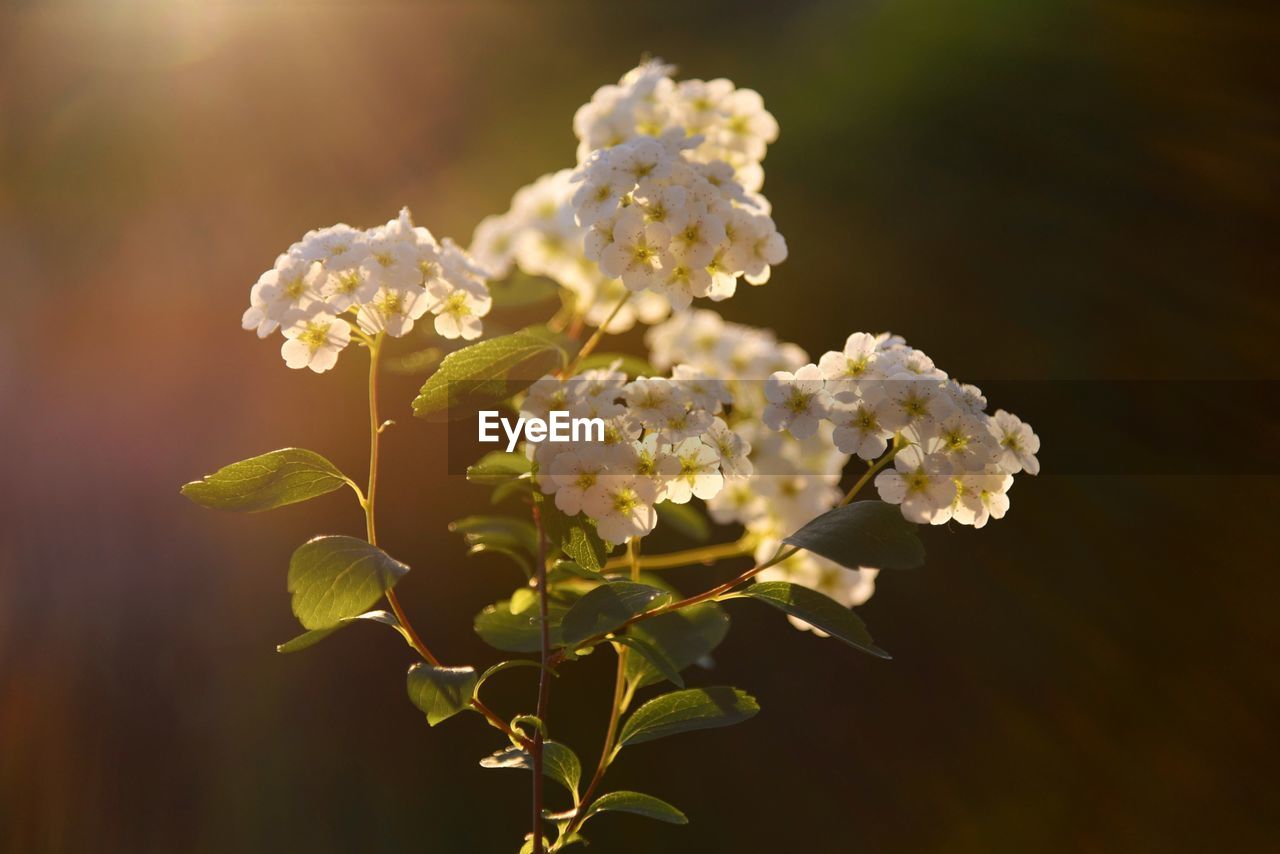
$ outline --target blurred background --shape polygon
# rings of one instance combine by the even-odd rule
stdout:
[[[1275,729],[1280,702],[1275,468],[1273,387],[1214,381],[1276,379],[1278,129],[1275,97],[1278,14],[1231,3],[893,0],[844,3],[123,3],[7,3],[0,23],[0,448],[0,852],[514,851],[525,828],[528,774],[482,770],[476,761],[498,746],[492,732],[468,719],[430,730],[403,694],[409,650],[378,627],[358,627],[298,656],[277,656],[273,646],[297,633],[283,582],[290,551],[314,532],[361,533],[361,517],[344,493],[264,515],[215,514],[180,499],[177,486],[228,462],[289,444],[315,449],[351,472],[365,464],[364,368],[353,358],[323,376],[286,370],[276,347],[238,329],[250,284],[305,230],[339,221],[372,226],[409,204],[421,224],[462,241],[521,184],[573,162],[573,110],[649,53],[680,65],[680,77],[725,77],[760,91],[783,129],[766,162],[766,190],[792,254],[770,282],[719,306],[728,319],[770,327],[816,354],[839,347],[849,331],[893,329],[962,379],[1009,381],[992,403],[1025,416],[1044,439],[1043,476],[1017,479],[1010,516],[986,529],[926,530],[927,567],[883,577],[861,614],[894,660],[885,664],[792,629],[773,611],[734,607],[734,630],[698,684],[738,684],[758,696],[764,712],[744,726],[646,745],[616,764],[611,783],[664,797],[692,816],[688,828],[611,815],[592,822],[593,850],[958,852],[1274,850],[1278,827]],[[496,661],[470,629],[471,616],[517,582],[502,560],[469,558],[444,523],[487,506],[487,492],[446,473],[443,428],[407,417],[417,378],[389,380],[380,534],[386,549],[415,568],[398,589],[417,624],[448,662]],[[1091,428],[1097,396],[1072,404],[1072,380],[1178,380],[1211,402],[1129,417],[1126,430]],[[601,654],[556,684],[552,713],[586,763],[594,759],[607,711],[610,662]],[[1124,468],[1155,427],[1185,442],[1154,474]],[[522,669],[493,685],[493,705],[513,715],[533,688]],[[689,592],[727,576],[724,566],[668,576]]]

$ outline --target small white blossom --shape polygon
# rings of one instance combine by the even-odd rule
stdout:
[[[817,366],[810,364],[793,373],[785,371],[775,371],[765,383],[765,394],[768,404],[763,413],[763,419],[766,425],[775,430],[787,430],[798,439],[804,439],[815,434],[819,421],[827,415],[830,404],[830,398],[824,387],[821,373]]]
[[[283,333],[286,339],[280,350],[288,367],[295,369],[309,368],[316,373],[323,373],[335,365],[340,352],[350,342],[350,327],[346,321],[324,312],[309,314],[299,312],[293,320],[284,326]]]

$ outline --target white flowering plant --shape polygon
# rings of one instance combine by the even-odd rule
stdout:
[[[242,325],[264,338],[280,330],[286,365],[324,373],[352,343],[369,354],[370,464],[362,485],[315,452],[289,447],[235,463],[181,489],[204,507],[253,512],[289,505],[349,487],[364,514],[365,536],[317,536],[294,551],[286,576],[294,613],[305,631],[278,650],[297,652],[360,620],[385,624],[399,633],[418,659],[407,672],[407,695],[432,727],[470,712],[498,731],[503,743],[481,766],[531,770],[532,808],[521,852],[559,851],[586,840],[587,823],[609,811],[683,825],[685,813],[653,795],[604,786],[618,753],[655,739],[742,722],[758,713],[757,701],[739,687],[695,685],[729,628],[728,604],[745,600],[778,609],[797,627],[887,660],[853,610],[873,594],[877,573],[919,566],[924,556],[916,526],[952,522],[979,528],[1006,515],[1014,475],[1038,473],[1039,439],[1027,424],[1000,409],[989,415],[982,391],[954,380],[897,335],[858,333],[817,360],[766,330],[733,323],[693,300],[725,301],[741,280],[762,285],[787,254],[764,197],[762,161],[779,128],[757,94],[724,81],[673,80],[673,67],[649,61],[595,94],[574,116],[578,163],[517,191],[508,212],[481,221],[468,250],[415,225],[407,209],[387,224],[364,230],[341,224],[310,232],[282,254],[252,288]],[[465,476],[511,512],[453,521],[471,552],[509,557],[521,580],[510,596],[477,612],[473,629],[504,657],[487,667],[443,663],[413,625],[394,588],[410,569],[380,548],[376,527],[381,421],[378,379],[387,340],[408,336],[428,314],[440,340],[480,340],[489,310],[558,293],[562,303],[546,324],[466,344],[438,361],[419,352],[400,359],[433,369],[412,404],[414,415],[433,420],[472,417],[480,407],[502,407],[531,420],[557,412],[600,421],[601,433],[574,441],[527,441],[516,451],[493,451],[468,468]],[[596,649],[612,650],[617,666],[606,734],[594,766],[585,766],[547,712],[552,685],[572,676],[572,663]],[[538,669],[537,689],[515,714],[498,713],[481,696],[487,681],[519,665]],[[709,589],[688,594],[669,580],[672,569],[737,560],[749,563]],[[604,337],[639,323],[648,325],[645,356],[595,353]],[[677,552],[650,553],[641,544],[661,525],[703,543]],[[714,525],[737,531],[736,539],[708,544]],[[555,287],[520,291],[535,280]],[[564,789],[552,797],[545,779]]]

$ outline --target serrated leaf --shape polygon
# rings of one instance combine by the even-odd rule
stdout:
[[[284,448],[228,465],[198,481],[187,483],[181,489],[181,494],[196,503],[209,508],[246,512],[258,512],[307,500],[339,489],[351,482],[330,461],[312,451],[296,448]]]
[[[496,486],[509,483],[532,472],[532,462],[524,455],[499,451],[492,451],[483,456],[479,461],[467,468],[466,477],[468,481],[484,485]]]
[[[686,687],[684,681],[675,665],[666,655],[663,651],[648,641],[634,635],[623,634],[612,637],[612,642],[625,646],[635,653],[651,668],[663,678],[680,688]],[[628,662],[632,659],[629,655]]]
[[[852,610],[819,592],[803,586],[783,581],[768,581],[757,583],[723,598],[750,598],[765,602],[862,651],[883,659],[891,659],[890,654],[872,644],[872,639],[863,622]]]
[[[572,646],[591,637],[612,631],[634,616],[672,601],[672,595],[666,591],[643,584],[620,580],[597,586],[580,598],[564,616],[562,622],[562,644]]]
[[[784,539],[785,543],[804,548],[848,568],[910,569],[923,565],[925,549],[916,532],[916,526],[904,519],[898,507],[879,501],[857,501],[828,511],[812,520],[795,533]]]
[[[465,347],[446,356],[435,373],[426,380],[412,405],[414,415],[434,422],[470,416],[478,409],[490,408],[528,387],[540,377],[564,364],[565,354],[558,336],[541,327],[530,327],[511,334],[490,339]]]
[[[483,609],[474,619],[474,629],[485,642],[497,649],[508,652],[528,653],[541,651],[541,633],[539,619],[539,610],[535,598],[528,607],[512,613],[510,600],[500,601]],[[561,620],[576,597],[565,591],[555,591],[548,601],[549,631],[552,646],[559,646],[561,639]]]
[[[284,643],[277,645],[277,653],[293,653],[310,647],[337,631],[350,625],[356,620],[364,620],[383,623],[393,628],[409,643],[409,639],[407,634],[393,614],[383,610],[375,610],[342,620],[339,625],[330,628],[307,631]]]
[[[476,671],[471,667],[442,667],[420,662],[410,666],[407,676],[407,689],[410,700],[425,714],[429,725],[433,726],[468,708],[473,697],[477,679]]]
[[[578,373],[590,370],[614,367],[614,362],[618,363],[616,369],[622,371],[632,378],[644,376],[652,377],[661,375],[647,360],[634,355],[614,353],[596,353],[588,356],[578,364]]]
[[[552,545],[560,550],[564,555],[584,568],[598,572],[603,569],[605,559],[610,549],[599,536],[594,526],[580,516],[568,517],[551,503],[544,501],[542,505],[542,513],[546,534]]]
[[[753,697],[738,689],[724,686],[703,689],[687,689],[662,695],[646,702],[631,715],[622,727],[615,752],[625,746],[638,744],[685,732],[729,726],[749,719],[760,710]]]
[[[705,542],[709,539],[711,531],[710,524],[705,516],[692,504],[677,504],[667,501],[655,505],[660,525],[674,529],[689,539],[698,542]]]
[[[589,806],[586,813],[587,818],[602,812],[621,812],[630,813],[677,825],[687,824],[688,820],[684,813],[670,804],[655,797],[634,791],[617,791],[602,795]]]
[[[564,744],[551,740],[543,742],[543,775],[558,782],[570,792],[576,802],[581,778],[581,764],[575,753]],[[522,747],[513,746],[498,751],[480,761],[480,765],[485,768],[516,768],[526,770],[533,770],[533,762],[531,754]]]
[[[292,610],[303,626],[309,629],[326,629],[338,626],[346,619],[357,616],[368,609],[409,570],[408,566],[392,558],[380,549],[362,540],[344,536],[321,536],[308,541],[293,553],[288,573],[287,586],[292,595]]]

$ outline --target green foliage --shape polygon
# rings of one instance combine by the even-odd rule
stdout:
[[[581,775],[581,764],[575,753],[565,745],[555,741],[548,740],[543,743],[543,775],[558,782],[570,792],[577,802]],[[526,770],[533,770],[533,760],[531,754],[522,747],[512,746],[498,751],[480,761],[480,765],[485,768],[516,768]]]
[[[529,327],[512,334],[484,340],[453,352],[445,357],[436,372],[427,379],[412,405],[414,415],[434,422],[470,416],[475,410],[490,408],[523,390],[544,374],[563,366],[566,356],[559,337],[543,327]]]
[[[615,750],[685,732],[729,726],[749,719],[760,710],[754,698],[739,689],[723,686],[703,689],[687,689],[662,695],[646,702],[631,715],[622,727]]]
[[[510,598],[485,607],[474,619],[474,629],[485,642],[497,649],[508,652],[527,653],[538,652],[541,648],[541,636],[538,607],[535,596],[526,606],[512,611]],[[572,591],[551,591],[548,603],[550,638],[553,646],[561,645],[561,620],[577,597]]]
[[[544,666],[540,662],[528,659],[511,659],[496,664],[488,668],[479,676],[473,689],[473,694],[478,694],[479,690],[488,679],[500,672],[518,667],[531,667],[540,669]],[[557,675],[555,669],[546,668],[551,675]]]
[[[562,644],[572,646],[594,636],[612,631],[637,614],[658,607],[671,601],[673,597],[668,592],[648,585],[619,580],[600,585],[581,597],[564,616],[562,622]]]
[[[493,451],[484,455],[478,462],[467,468],[466,473],[467,480],[474,483],[496,486],[508,483],[530,474],[532,469],[532,462],[524,455],[499,451]]]
[[[655,797],[634,791],[615,791],[601,796],[588,807],[586,814],[587,818],[603,812],[621,812],[630,813],[677,825],[687,824],[688,820],[684,813],[670,804]]]
[[[476,671],[471,667],[448,667],[436,666],[426,663],[416,663],[409,668],[407,676],[407,689],[410,700],[425,714],[429,725],[433,726],[470,707],[477,682]]]
[[[690,540],[701,543],[709,539],[711,532],[710,524],[705,516],[692,504],[677,504],[667,501],[655,505],[661,525],[674,529]]]
[[[785,539],[785,543],[801,547],[849,568],[870,567],[882,569],[909,569],[923,565],[924,548],[916,532],[916,526],[904,519],[898,507],[879,501],[859,501],[834,508],[819,516]]]
[[[647,360],[630,354],[610,353],[597,353],[588,356],[578,364],[578,373],[596,369],[603,369],[612,367],[614,363],[619,363],[617,368],[632,378],[644,376],[661,376],[662,372],[657,371]]]
[[[674,662],[666,655],[664,651],[652,643],[635,635],[622,634],[613,636],[612,642],[628,647],[632,652],[636,653],[647,668],[659,674],[661,678],[668,680],[679,688],[684,688],[685,684]],[[629,664],[633,656],[629,656],[627,660]]]
[[[557,584],[568,582],[573,579],[580,579],[605,583],[608,579],[602,573],[582,567],[573,561],[565,560],[560,560],[555,562],[548,571],[548,584],[553,586]]]
[[[198,481],[189,482],[181,488],[181,494],[200,505],[216,509],[247,512],[258,512],[307,500],[336,490],[352,482],[330,462],[312,451],[296,448],[284,448],[228,465]]]
[[[706,659],[728,634],[730,620],[722,607],[709,601],[674,611],[636,623],[628,628],[627,635],[648,643],[662,653],[678,672]],[[668,677],[644,657],[628,656],[625,676],[639,687],[654,683]]]
[[[408,643],[409,639],[407,634],[393,614],[383,610],[377,610],[357,615],[353,617],[343,619],[339,625],[324,629],[310,630],[276,647],[278,653],[290,653],[300,651],[310,647],[337,631],[350,625],[356,621],[362,620],[382,623],[395,629]]]
[[[362,540],[346,536],[320,536],[309,541],[294,552],[288,571],[287,586],[292,595],[292,611],[306,629],[327,629],[340,626],[344,620],[358,616],[369,608],[409,570],[408,566],[395,560],[380,549]]]
[[[857,649],[883,659],[891,659],[890,654],[872,644],[872,639],[863,622],[851,609],[844,606],[822,593],[800,585],[781,581],[757,582],[744,590],[721,597],[722,600],[732,598],[750,598],[765,602],[817,628]]]
[[[465,541],[469,547],[468,555],[491,553],[504,555],[517,564],[527,577],[531,574],[538,551],[537,532],[532,524],[522,519],[491,516],[470,516],[449,524],[449,531],[462,533]]]
[[[550,502],[544,500],[541,504],[544,528],[552,545],[583,568],[597,572],[601,571],[610,548],[600,537],[592,524],[580,516],[568,517]]]

